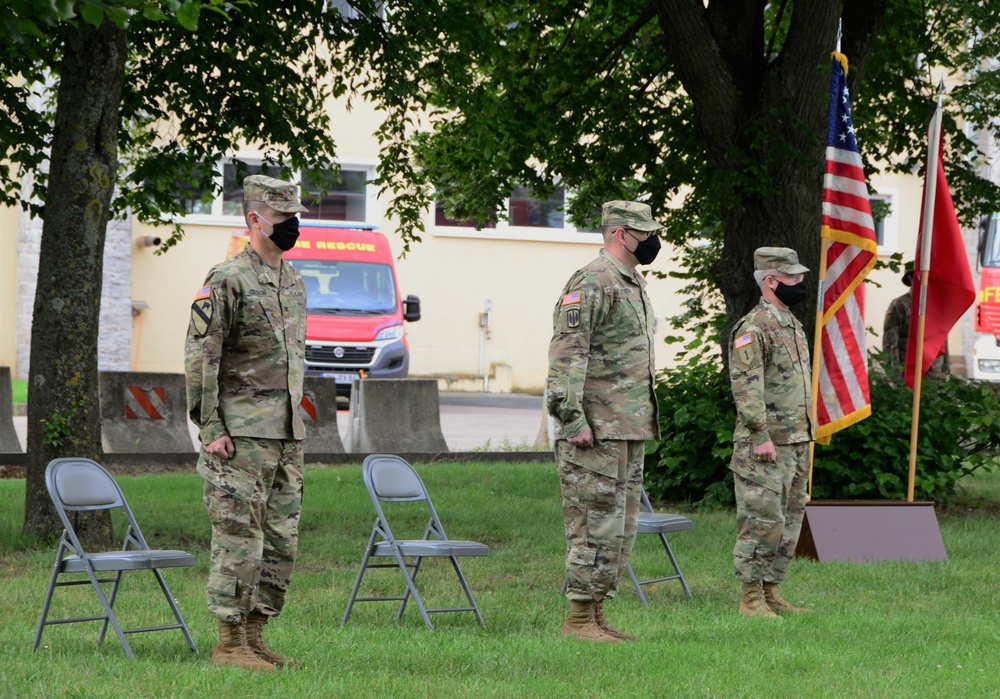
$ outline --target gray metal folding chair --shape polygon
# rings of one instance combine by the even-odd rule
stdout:
[[[429,613],[472,611],[481,626],[485,624],[458,562],[458,557],[490,555],[488,546],[478,542],[449,540],[423,483],[413,467],[397,455],[371,454],[363,461],[363,475],[366,487],[376,510],[377,516],[341,625],[348,623],[355,602],[382,601],[400,601],[397,620],[403,616],[408,600],[412,597],[427,627],[433,631]],[[423,560],[429,557],[448,557],[469,603],[469,607],[451,608],[426,608],[415,585],[415,581]],[[429,510],[430,518],[422,539],[395,539],[382,506],[385,503],[424,502]],[[398,568],[405,580],[406,592],[398,596],[357,597],[364,573],[371,568]],[[396,559],[394,563],[376,564],[371,562],[372,557],[388,557]],[[415,562],[407,563],[405,558],[413,558]]]
[[[676,579],[680,581],[682,587],[687,597],[691,599],[691,593],[680,569],[675,556],[668,542],[666,534],[676,532],[692,530],[694,526],[692,520],[681,515],[654,512],[646,492],[643,487],[641,495],[637,534],[654,534],[658,535],[674,569],[675,574],[670,576],[642,580],[638,579],[632,567],[631,562],[627,565],[627,570],[637,594],[644,606],[648,606],[648,602],[642,590],[642,586]]]
[[[49,463],[46,470],[46,487],[64,527],[59,544],[34,643],[34,650],[38,649],[45,626],[90,621],[103,621],[97,644],[103,643],[109,622],[121,642],[129,658],[135,659],[125,634],[174,629],[180,629],[192,651],[198,652],[190,633],[159,569],[163,568],[194,566],[196,557],[180,550],[150,550],[118,484],[104,468],[92,460],[81,458],[60,458]],[[157,580],[177,623],[163,626],[122,629],[113,609],[124,571],[151,570]],[[85,550],[75,531],[68,512],[104,510],[121,507],[128,522],[121,550],[94,552]],[[55,587],[90,584],[104,609],[104,615],[57,619],[47,619]],[[86,579],[59,580],[61,575],[85,573]],[[105,595],[102,583],[113,583],[109,597]],[[115,572],[114,577],[98,578],[97,574]]]

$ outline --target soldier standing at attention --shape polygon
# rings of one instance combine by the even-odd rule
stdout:
[[[211,563],[208,584],[208,609],[218,622],[219,641],[212,654],[212,663],[267,671],[294,662],[270,650],[261,639],[264,625],[281,613],[295,562],[302,495],[303,441],[306,430],[297,410],[303,389],[306,296],[302,278],[281,256],[294,245],[299,233],[296,213],[303,211],[295,185],[260,174],[245,178],[243,212],[251,237],[243,252],[213,268],[194,300],[186,345],[187,400],[190,417],[200,429],[201,450],[196,470],[205,478],[204,499],[212,525]]]
[[[743,583],[739,612],[745,615],[778,618],[776,613],[804,613],[811,610],[796,607],[781,597],[778,588],[794,555],[802,525],[807,494],[809,445],[813,438],[810,358],[803,327],[788,309],[806,299],[807,291],[802,275],[809,270],[799,263],[796,251],[787,248],[763,247],[754,251],[754,276],[763,294],[759,304],[738,322],[732,333],[730,347],[730,378],[737,411],[731,469],[734,473],[738,533],[734,550],[735,574]]]
[[[645,440],[659,438],[659,427],[654,393],[653,314],[642,276],[636,272],[636,264],[652,264],[661,245],[654,232],[663,227],[652,218],[649,205],[614,200],[603,205],[602,226],[604,245],[599,257],[571,276],[554,310],[554,334],[549,348],[548,411],[555,419],[555,449],[560,477],[567,544],[567,594],[572,612],[563,627],[563,633],[590,642],[617,642],[637,638],[611,627],[604,614],[603,601],[614,597],[635,540],[642,483]]]

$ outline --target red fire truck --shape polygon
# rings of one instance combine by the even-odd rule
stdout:
[[[975,331],[981,334],[974,345],[974,360],[972,370],[972,378],[1000,382],[1000,213],[995,213],[982,219],[978,253],[978,265],[980,276],[979,294],[975,312]]]

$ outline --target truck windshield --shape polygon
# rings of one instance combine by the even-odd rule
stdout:
[[[1000,267],[1000,214],[993,214],[988,222],[987,229],[981,243],[981,263],[983,267]]]
[[[391,266],[383,264],[328,260],[289,260],[290,264],[302,274],[307,294],[307,309],[309,313],[332,315],[382,315],[394,313],[397,308],[397,298]]]

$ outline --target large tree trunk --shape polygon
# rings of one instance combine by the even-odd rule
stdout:
[[[44,471],[50,460],[68,455],[102,460],[97,352],[104,241],[112,195],[116,184],[118,163],[117,146],[126,56],[126,32],[106,19],[99,29],[79,19],[75,26],[67,25],[59,86],[33,318],[29,376],[30,396],[28,415],[28,464],[24,532],[41,537],[56,536],[61,529],[44,484]],[[77,529],[91,541],[110,541],[113,533],[109,516],[79,515]]]
[[[851,87],[856,87],[869,57],[885,10],[886,0],[818,0],[791,4],[787,34],[778,56],[765,55],[764,1],[738,3],[712,2],[706,7],[702,0],[653,0],[667,49],[679,76],[695,107],[695,128],[705,145],[707,158],[727,203],[720,212],[724,247],[712,273],[726,303],[726,322],[719,340],[724,349],[733,326],[757,301],[761,295],[753,276],[753,251],[760,246],[778,246],[796,249],[801,262],[813,271],[805,277],[812,294],[795,311],[812,339],[821,244],[820,233],[826,124],[829,100],[830,71],[825,68],[836,45],[838,19],[844,18],[844,49],[852,52]]]

